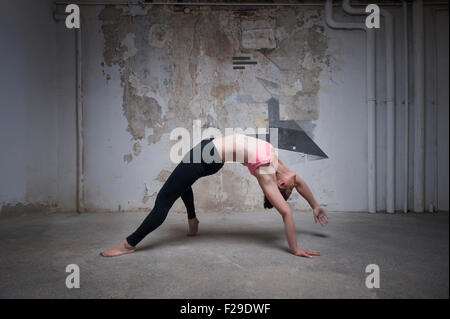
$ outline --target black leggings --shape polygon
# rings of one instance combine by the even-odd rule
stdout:
[[[159,192],[156,199],[155,204],[152,210],[135,232],[128,236],[126,239],[131,246],[135,246],[147,235],[162,224],[166,218],[170,209],[178,198],[181,197],[186,207],[189,220],[196,217],[193,195],[191,185],[198,179],[205,176],[211,175],[219,171],[224,166],[217,151],[212,142],[212,138],[203,140],[191,150],[177,166],[171,174]],[[211,163],[207,163],[196,154],[201,154],[206,146],[206,152],[209,151],[209,155],[215,160]]]

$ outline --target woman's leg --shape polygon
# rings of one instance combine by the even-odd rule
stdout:
[[[148,234],[162,224],[167,216],[168,212],[174,203],[180,196],[184,195],[183,201],[187,202],[188,216],[195,216],[195,210],[193,202],[193,196],[191,186],[198,178],[209,175],[215,174],[223,165],[223,163],[214,163],[210,164],[198,163],[193,163],[192,159],[193,149],[187,156],[191,156],[191,161],[188,163],[183,162],[179,163],[159,192],[155,202],[155,206],[136,231],[121,242],[115,246],[100,253],[103,256],[116,256],[129,253],[134,252],[136,245]],[[195,147],[201,147],[202,151],[204,146],[211,142],[211,140],[204,140]],[[190,220],[190,232],[191,230],[191,222],[194,222],[198,219],[194,218]]]
[[[194,201],[193,192],[191,187],[189,187],[181,196],[182,199],[184,204],[185,204],[187,211],[188,219],[192,219],[196,218]]]
[[[153,209],[134,233],[127,237],[128,245],[135,246],[147,235],[163,223],[167,216],[168,212],[176,200],[186,192],[197,179],[205,175],[205,169],[201,163],[185,163],[181,162],[172,173],[159,192],[156,199],[155,204]],[[194,214],[195,218],[195,211],[193,205],[193,194],[192,196],[192,200],[189,204],[189,214]]]
[[[196,217],[195,211],[194,200],[193,194],[192,187],[189,187],[181,196],[182,199],[186,207],[187,211],[188,219],[188,223],[189,229],[187,235],[190,236],[194,236],[197,234],[199,221]]]
[[[115,246],[100,253],[102,256],[111,257],[134,252],[136,245],[147,235],[162,224],[165,219],[166,219],[168,212],[176,200],[199,178],[206,175],[204,166],[200,163],[182,163],[181,161],[169,177],[159,192],[156,199],[154,207],[152,210],[135,232],[130,235],[124,240]]]

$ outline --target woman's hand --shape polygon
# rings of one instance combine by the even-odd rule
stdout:
[[[328,222],[328,217],[327,212],[321,207],[319,206],[313,209],[313,214],[315,223],[319,222],[322,226],[326,225]]]
[[[313,256],[320,256],[320,252],[314,251],[298,248],[295,249],[290,251],[294,254],[294,255],[304,257],[310,258]]]

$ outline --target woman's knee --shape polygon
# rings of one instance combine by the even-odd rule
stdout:
[[[157,195],[155,202],[155,206],[158,206],[156,205],[162,206],[168,204],[171,200],[172,194],[167,190],[163,188],[164,189],[161,189]]]
[[[152,211],[148,216],[149,220],[148,220],[150,225],[151,224],[155,227],[159,227],[165,220],[168,214],[169,209],[168,211],[167,207],[159,206],[155,206]]]

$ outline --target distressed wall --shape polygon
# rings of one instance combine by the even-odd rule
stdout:
[[[169,161],[169,151],[174,142],[169,140],[169,134],[175,127],[183,127],[192,132],[194,120],[200,120],[203,128],[215,127],[224,132],[225,128],[245,128],[268,127],[268,100],[275,96],[280,104],[280,118],[316,122],[319,118],[319,95],[322,72],[330,74],[333,68],[321,10],[266,9],[245,11],[201,9],[187,14],[167,8],[137,9],[131,13],[127,7],[106,7],[87,10],[88,30],[99,30],[89,34],[86,69],[91,70],[87,78],[85,95],[88,143],[87,150],[86,194],[88,209],[123,210],[151,208],[157,192],[176,164]],[[218,175],[206,178],[195,184],[196,202],[200,210],[240,210],[261,208],[262,194],[255,179],[246,172],[246,168],[237,164],[227,164]],[[232,56],[248,56],[258,64],[248,66],[243,70],[233,70]],[[297,199],[291,202],[299,208],[305,205]],[[178,202],[175,209],[183,210]],[[330,192],[325,185],[321,191]]]
[[[332,30],[325,25],[322,8],[237,10],[203,8],[187,13],[165,7],[132,8],[120,7],[90,7],[84,9],[86,29],[85,37],[86,177],[87,208],[91,210],[147,210],[151,208],[157,192],[175,165],[169,158],[170,148],[174,142],[169,140],[169,133],[176,127],[183,127],[192,132],[193,120],[200,120],[203,127],[216,127],[223,131],[227,127],[268,127],[267,99],[274,97],[280,102],[280,120],[293,119],[309,124],[309,133],[330,158],[326,160],[304,162],[294,153],[281,152],[281,158],[308,181],[320,203],[332,210],[363,211],[367,210],[367,112],[365,100],[365,34],[360,31]],[[245,167],[237,164],[227,164],[219,174],[201,180],[194,185],[198,210],[248,210],[262,208],[262,194],[254,178],[248,174]],[[385,210],[385,180],[386,168],[384,36],[382,31],[377,36],[377,139],[377,206],[380,211]],[[403,41],[396,41],[397,67],[397,141],[396,174],[397,186],[396,207],[401,210],[403,199],[403,63]],[[432,152],[427,152],[427,208],[433,200]],[[248,56],[258,64],[248,66],[243,70],[232,70],[232,56]],[[402,39],[402,8],[391,8],[396,20],[396,39]],[[307,203],[296,194],[290,201],[295,210],[308,209]],[[430,123],[427,127],[427,145],[433,145],[433,129]],[[425,29],[431,42],[434,28],[430,22]],[[428,46],[427,57],[434,55],[435,44]],[[344,16],[338,11],[336,17],[349,20],[361,18]],[[427,7],[426,18],[432,19],[434,11]],[[431,100],[434,92],[430,86],[426,91]],[[184,210],[180,200],[174,210]],[[430,65],[429,79],[434,74]],[[449,210],[445,203],[439,208]],[[411,120],[411,137],[414,128]],[[442,179],[448,182],[448,175]]]
[[[117,7],[83,6],[83,91],[85,115],[85,188],[86,208],[91,211],[126,211],[151,209],[157,192],[175,166],[168,155],[174,142],[169,140],[169,133],[178,126],[193,131],[193,120],[200,120],[203,127],[231,128],[268,127],[268,100],[273,97],[280,103],[280,120],[298,120],[327,155],[329,159],[305,162],[297,154],[281,151],[280,157],[309,183],[319,202],[330,210],[367,211],[367,109],[365,101],[365,34],[360,31],[332,30],[325,25],[322,8],[237,10],[201,7],[187,13],[165,7]],[[1,180],[0,203],[4,212],[28,205],[41,209],[72,210],[76,207],[75,62],[74,33],[52,19],[52,1],[30,1],[1,2],[0,33],[7,44],[0,53],[2,98],[0,114]],[[434,174],[437,161],[439,209],[448,211],[448,90],[448,12],[435,13],[432,7],[426,7],[426,88],[426,208],[435,200]],[[219,174],[202,179],[193,186],[198,212],[262,209],[262,193],[255,180],[241,164],[226,164]],[[384,37],[382,31],[377,33],[377,208],[385,210],[386,136]],[[396,19],[396,97],[397,101],[396,124],[396,177],[397,185],[396,208],[401,210],[403,201],[404,161],[403,139],[404,117],[402,10],[390,8]],[[232,56],[248,56],[257,64],[248,66],[243,70],[233,70]],[[412,203],[413,142],[414,118],[410,116],[410,203]],[[307,203],[295,194],[289,201],[295,210],[307,209]],[[361,18],[344,16],[338,9],[336,19],[357,20]],[[184,211],[181,201],[173,209]],[[440,59],[434,64],[436,49]]]

